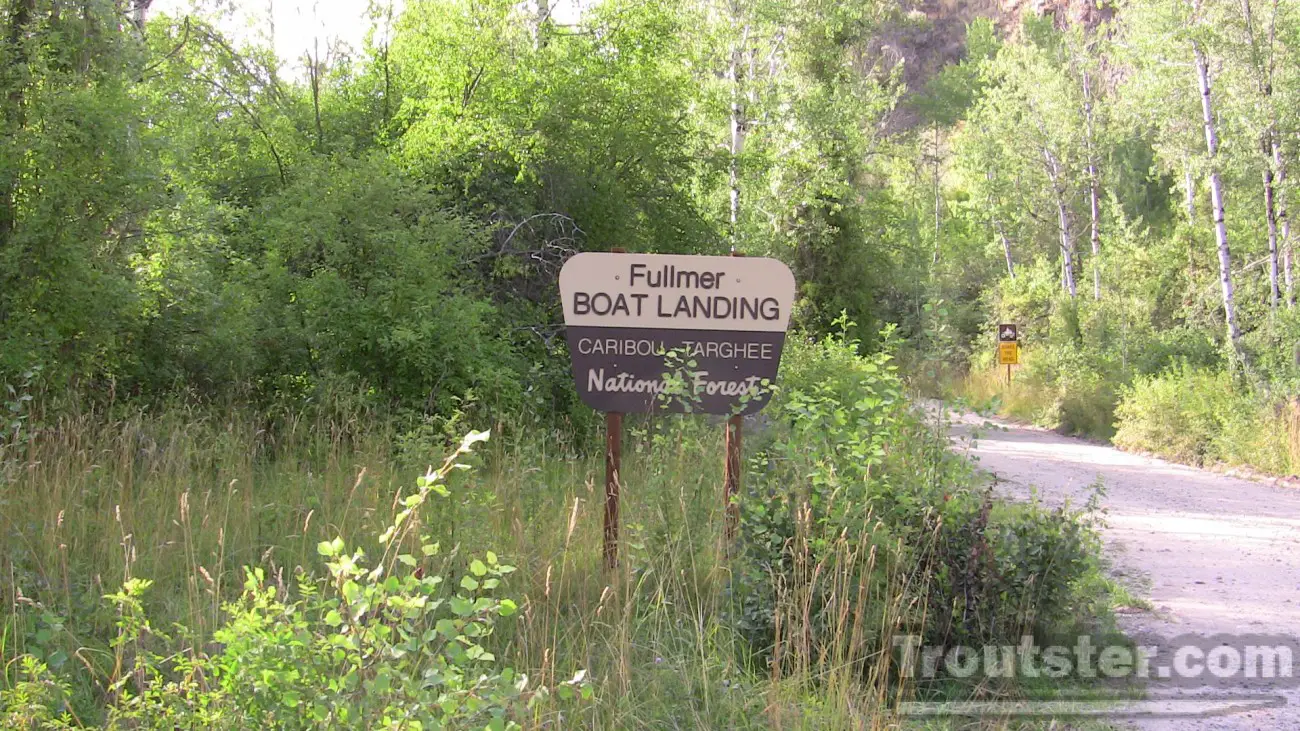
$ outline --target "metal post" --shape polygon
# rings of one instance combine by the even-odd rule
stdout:
[[[619,537],[619,507],[622,429],[622,413],[611,412],[606,414],[605,504],[604,523],[604,566],[610,570],[617,566],[618,541]]]

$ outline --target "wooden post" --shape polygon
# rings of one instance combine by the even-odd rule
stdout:
[[[617,567],[617,560],[619,533],[619,508],[622,430],[622,414],[615,412],[606,413],[605,495],[604,530],[604,565],[608,570]]]
[[[1010,387],[1012,380],[1012,366],[1009,362],[1007,365],[1007,383]]]
[[[742,445],[742,432],[743,416],[734,414],[727,420],[725,428],[724,495],[725,527],[725,538],[728,544],[734,539],[738,520],[738,510],[733,497],[738,493],[740,485]]]
[[[603,558],[605,567],[610,570],[616,567],[618,560],[619,522],[619,505],[621,470],[622,413],[608,412],[606,416],[605,497]],[[626,249],[622,247],[611,247],[611,253],[626,254]]]
[[[725,425],[724,444],[724,496],[725,527],[724,532],[725,540],[728,545],[734,540],[738,521],[738,510],[733,498],[739,493],[741,466],[743,417],[737,414],[730,416]],[[744,257],[743,253],[736,252],[734,243],[729,254],[733,257]]]

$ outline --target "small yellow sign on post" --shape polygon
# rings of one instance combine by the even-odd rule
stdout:
[[[1017,342],[1000,342],[998,345],[998,365],[1019,365],[1019,350]]]

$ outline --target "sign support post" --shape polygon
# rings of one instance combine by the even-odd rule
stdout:
[[[617,560],[619,533],[619,510],[620,486],[622,430],[623,413],[610,411],[606,416],[605,486],[604,535],[604,565],[608,570],[617,567]]]
[[[743,416],[734,414],[726,421],[724,439],[724,490],[723,501],[725,522],[724,533],[724,541],[729,546],[734,539],[738,521],[738,510],[733,501],[735,496],[739,493],[741,465]],[[730,257],[744,257],[736,252],[733,244]]]
[[[739,493],[741,468],[743,416],[734,414],[727,420],[725,428],[724,488],[725,540],[729,545],[734,538],[738,521],[738,510],[733,501],[735,495]]]

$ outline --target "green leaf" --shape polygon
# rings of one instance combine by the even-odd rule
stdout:
[[[435,628],[438,633],[448,640],[455,640],[460,634],[455,622],[452,620],[443,618],[437,621]]]
[[[490,436],[490,430],[484,431],[475,431],[471,430],[462,440],[460,450],[465,451],[469,451],[474,444],[488,440]]]

